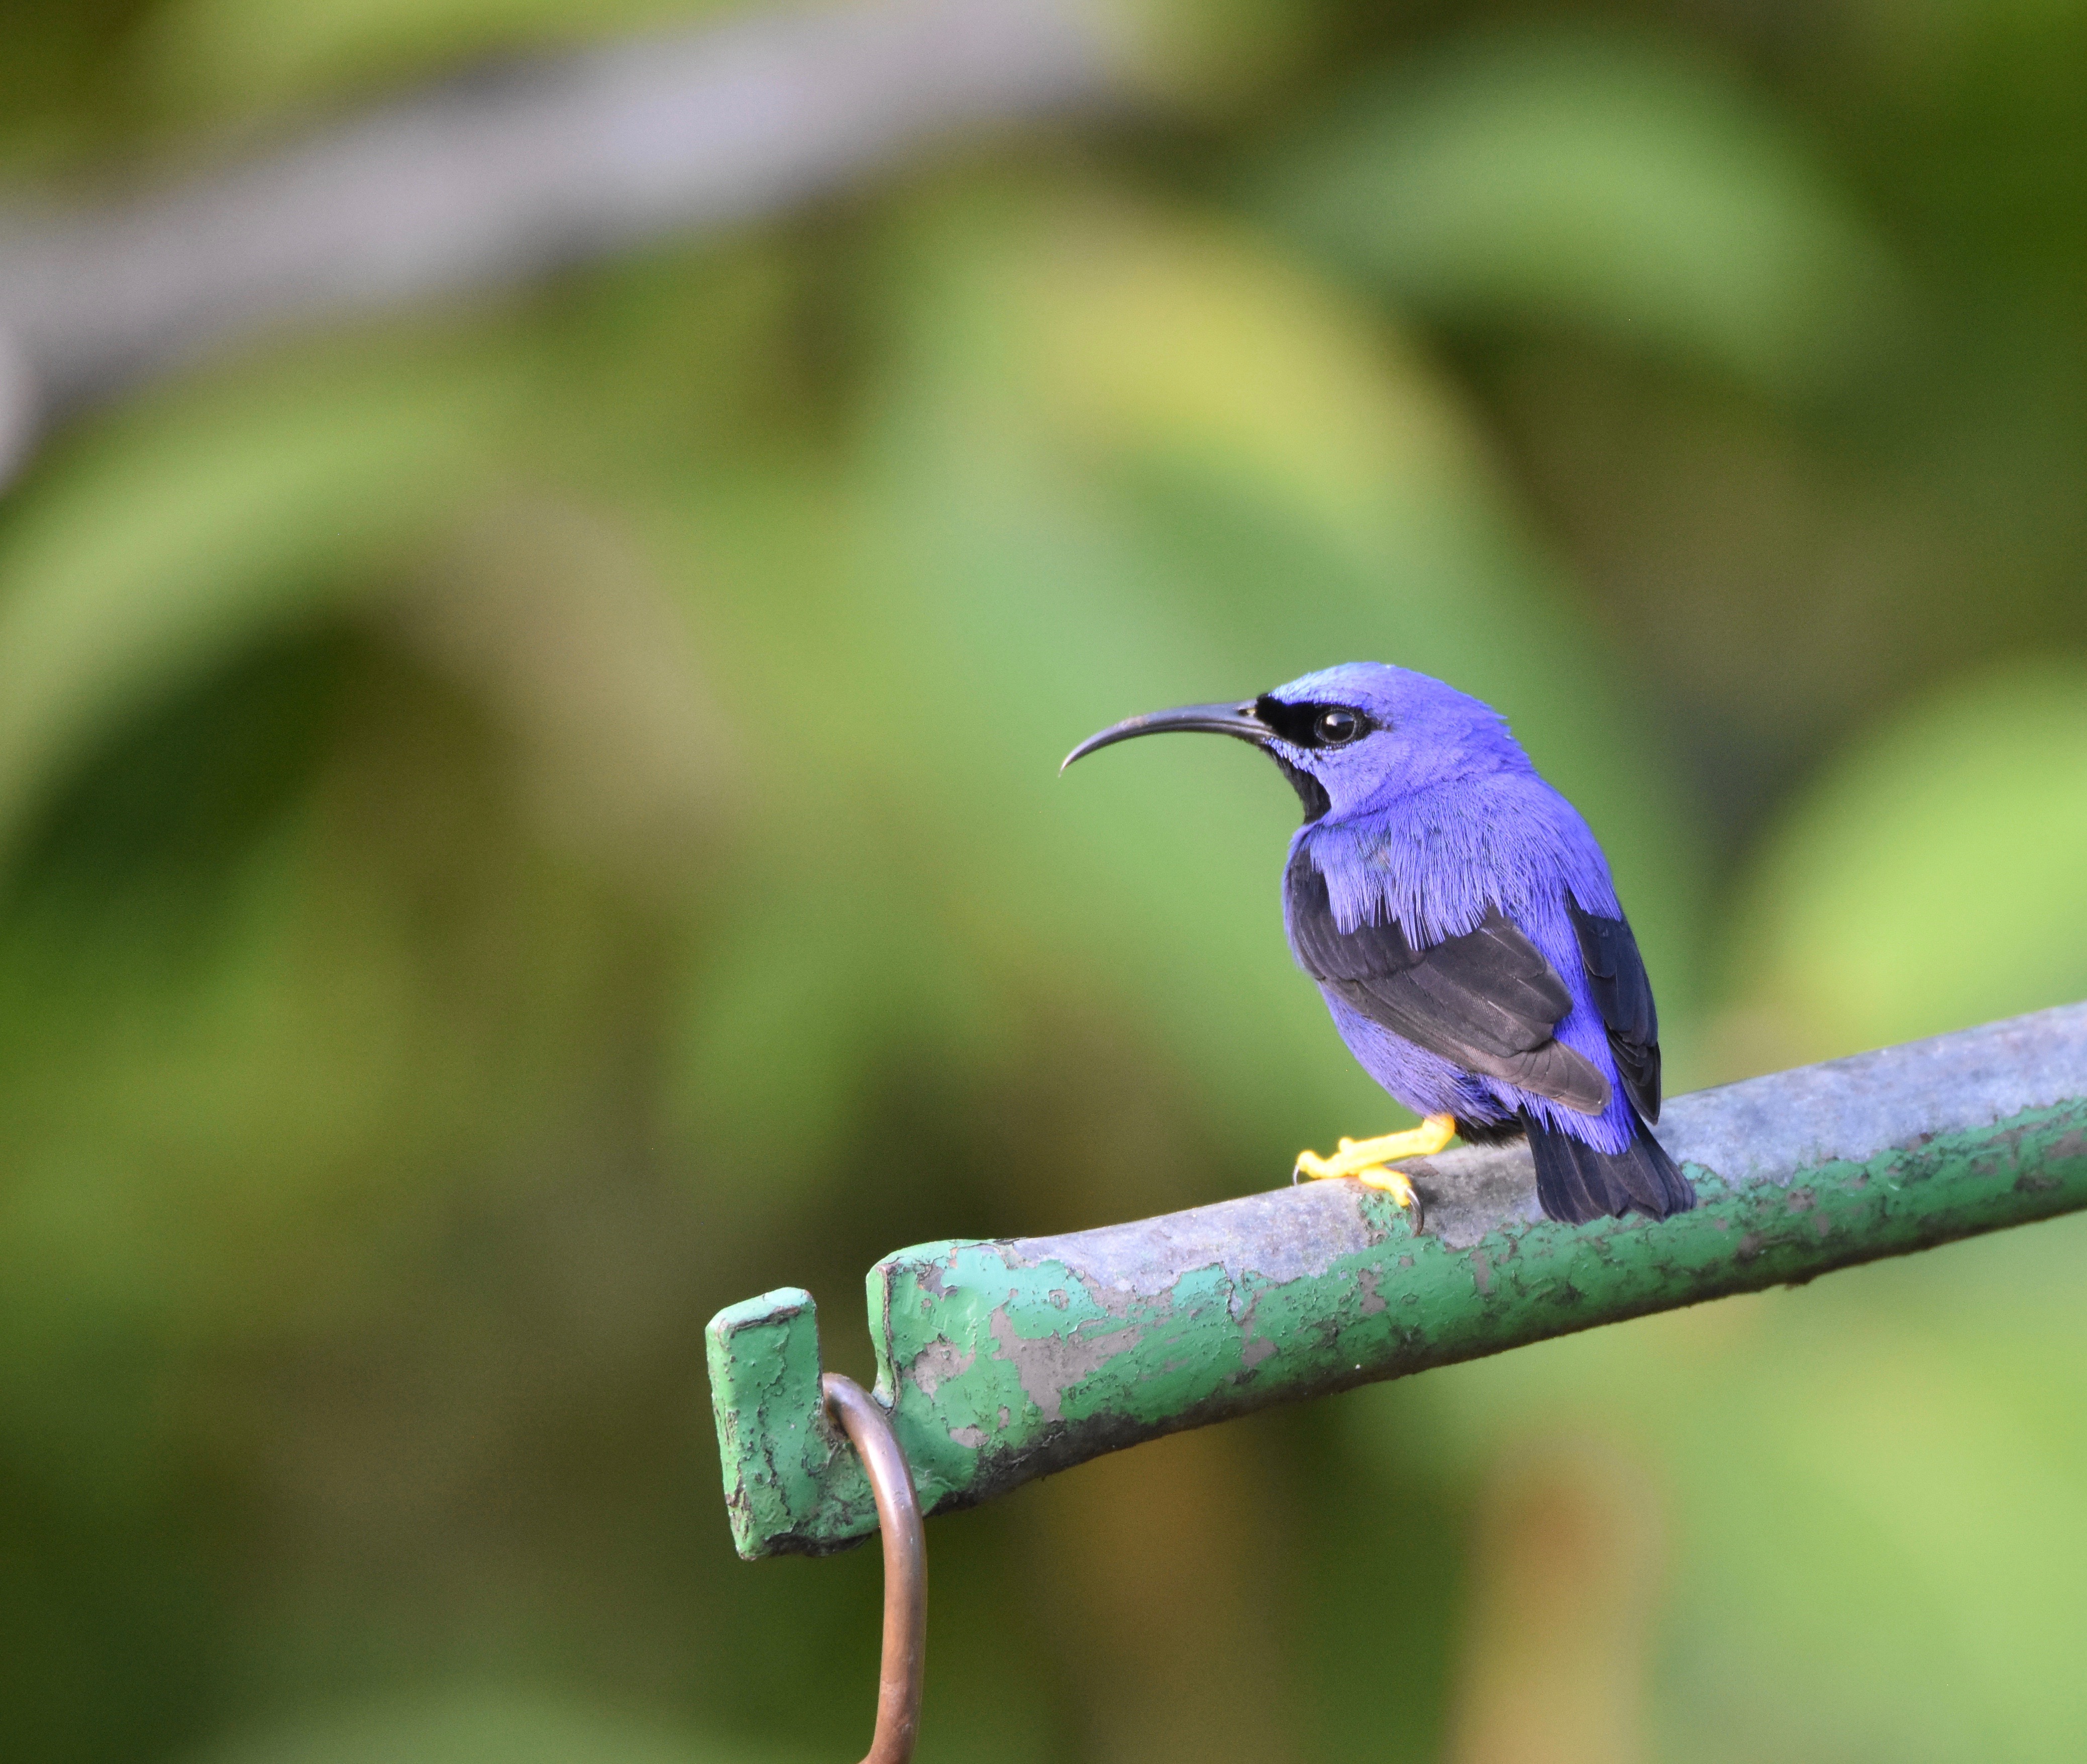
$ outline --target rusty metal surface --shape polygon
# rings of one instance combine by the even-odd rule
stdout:
[[[1408,1165],[1428,1207],[1423,1232],[1386,1197],[1347,1181],[1309,1184],[1124,1225],[1057,1237],[924,1245],[885,1258],[868,1277],[879,1387],[928,1513],[971,1505],[1044,1474],[1161,1434],[1641,1314],[1782,1283],[2087,1206],[2087,1006],[2075,1006],[1675,1100],[1660,1137],[1698,1183],[1703,1205],[1670,1221],[1605,1220],[1573,1228],[1541,1219],[1526,1148],[1469,1148]],[[845,1548],[875,1525],[862,1472],[821,1420],[816,1321],[809,1295],[788,1288],[720,1312],[709,1332],[712,1380],[735,1541],[745,1556]]]

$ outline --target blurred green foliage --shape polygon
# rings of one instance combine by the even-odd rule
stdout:
[[[0,506],[0,1747],[55,1762],[848,1758],[869,1728],[877,1591],[873,1558],[741,1565],[726,1542],[696,1340],[716,1306],[787,1281],[819,1293],[837,1365],[866,1375],[856,1283],[879,1254],[921,1238],[1077,1228],[1270,1185],[1300,1146],[1392,1123],[1283,952],[1274,892],[1289,793],[1223,744],[1153,744],[1061,783],[1055,762],[1082,734],[1134,709],[1255,690],[1337,659],[1372,656],[1436,671],[1494,701],[1604,837],[1659,985],[1676,1089],[1965,1024],[2087,993],[2087,509],[2082,9],[1938,5],[1559,9],[1139,6],[1121,34],[1173,110],[950,153],[811,211],[351,332],[258,346],[70,424]],[[2085,1718],[2068,1645],[2087,1617],[2081,1231],[2063,1225],[1551,1347],[1137,1451],[939,1525],[924,1758],[2067,1758]],[[24,2],[0,15],[0,165],[72,187],[197,159],[469,62],[702,15],[663,5]],[[1560,1687],[1532,1729],[1512,1687]]]

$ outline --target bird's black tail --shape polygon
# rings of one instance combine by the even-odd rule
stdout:
[[[1546,1216],[1568,1223],[1582,1223],[1608,1214],[1620,1216],[1633,1211],[1655,1220],[1695,1207],[1695,1190],[1646,1127],[1638,1123],[1632,1144],[1620,1153],[1603,1152],[1565,1132],[1526,1117],[1528,1138],[1535,1164],[1539,1201]]]

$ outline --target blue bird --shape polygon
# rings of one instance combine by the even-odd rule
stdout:
[[[1601,848],[1578,812],[1538,773],[1499,714],[1479,700],[1421,673],[1378,663],[1350,663],[1308,675],[1249,701],[1191,706],[1128,719],[1083,741],[1063,763],[1134,737],[1177,730],[1220,733],[1249,741],[1272,757],[1302,801],[1305,820],[1291,839],[1283,887],[1286,929],[1295,959],[1319,985],[1344,1043],[1367,1071],[1396,1100],[1425,1118],[1419,1129],[1359,1141],[1343,1139],[1334,1156],[1300,1154],[1297,1171],[1312,1177],[1356,1177],[1414,1205],[1411,1180],[1390,1161],[1433,1155],[1457,1137],[1486,1143],[1528,1138],[1543,1213],[1568,1223],[1634,1211],[1657,1219],[1695,1205],[1693,1189],[1649,1130],[1660,1109],[1660,1057],[1654,994]]]

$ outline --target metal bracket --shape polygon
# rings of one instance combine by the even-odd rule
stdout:
[[[1632,1218],[1570,1228],[1539,1217],[1526,1148],[1468,1148],[1408,1166],[1427,1207],[1424,1232],[1389,1197],[1346,1181],[1311,1183],[1140,1222],[1053,1237],[930,1243],[886,1257],[867,1277],[877,1387],[928,1514],[975,1505],[1040,1476],[1165,1433],[1704,1299],[1807,1279],[1837,1268],[2087,1207],[2087,1004],[1675,1099],[1659,1137],[1698,1183],[1701,1206],[1658,1224]],[[816,1315],[809,1294],[790,1288],[725,1309],[708,1326],[710,1369],[732,1534],[742,1556],[830,1552],[860,1540],[877,1523],[868,1480],[822,1411]]]

